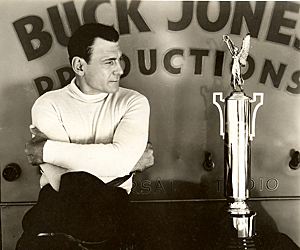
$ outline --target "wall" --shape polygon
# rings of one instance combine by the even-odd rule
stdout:
[[[3,248],[9,250],[21,233],[20,226],[22,215],[37,199],[39,174],[36,168],[29,165],[24,154],[24,145],[31,137],[29,130],[31,106],[38,97],[49,90],[60,88],[69,82],[73,75],[69,67],[66,46],[70,34],[81,24],[89,22],[102,22],[114,26],[121,34],[120,43],[127,60],[125,74],[120,82],[123,87],[136,89],[147,97],[151,106],[150,131],[149,139],[153,144],[155,152],[155,166],[136,176],[130,200],[137,201],[191,200],[223,199],[223,141],[219,133],[219,112],[212,102],[213,92],[222,92],[225,97],[231,92],[230,81],[230,54],[221,36],[228,33],[238,47],[249,30],[252,37],[247,67],[243,69],[245,84],[245,92],[252,97],[254,92],[264,93],[264,104],[258,111],[256,119],[256,136],[252,144],[252,198],[264,200],[272,199],[299,200],[300,188],[300,170],[292,170],[289,166],[292,151],[300,150],[300,88],[299,53],[300,45],[299,2],[233,2],[141,1],[89,1],[35,0],[15,1],[0,1],[1,15],[1,32],[0,137],[0,159],[1,171],[10,163],[16,163],[21,166],[22,174],[14,183],[1,179],[1,193]],[[293,202],[294,206],[283,209],[280,202],[272,206],[262,203],[281,231],[286,232],[299,246],[299,202]],[[203,167],[206,152],[210,152],[216,167],[211,171],[206,171]],[[294,225],[291,231],[289,223]],[[287,213],[296,215],[288,217]]]

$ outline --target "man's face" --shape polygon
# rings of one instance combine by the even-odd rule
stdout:
[[[123,72],[121,65],[121,59],[122,53],[119,46],[118,42],[111,42],[100,38],[96,38],[94,43],[92,47],[92,51],[90,61],[85,67],[83,79],[81,86],[81,91],[86,94],[112,93],[118,92],[119,88],[119,81],[121,76]]]

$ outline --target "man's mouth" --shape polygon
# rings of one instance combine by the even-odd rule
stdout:
[[[120,81],[118,80],[111,80],[110,82],[118,83]]]

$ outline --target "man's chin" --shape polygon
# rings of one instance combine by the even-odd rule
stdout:
[[[118,86],[112,87],[110,91],[110,93],[115,93],[119,91],[119,84]]]

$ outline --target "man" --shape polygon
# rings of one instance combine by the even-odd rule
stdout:
[[[70,84],[62,89],[46,93],[37,100],[32,109],[32,122],[31,131],[34,137],[26,145],[25,151],[29,162],[33,165],[40,165],[42,172],[40,183],[41,189],[37,205],[26,214],[23,220],[24,233],[18,244],[17,249],[49,249],[61,247],[66,241],[76,243],[77,247],[87,247],[92,246],[96,249],[104,249],[102,242],[110,242],[106,245],[113,246],[111,239],[116,238],[122,221],[122,217],[128,215],[126,190],[129,194],[132,186],[132,177],[130,173],[143,170],[153,165],[153,152],[151,146],[147,146],[149,115],[149,105],[147,99],[142,95],[135,91],[119,87],[119,81],[123,71],[121,64],[122,56],[118,41],[119,35],[112,27],[100,24],[85,24],[77,29],[70,39],[68,46],[69,59],[76,76]],[[71,249],[77,249],[73,246],[67,246]],[[57,243],[52,243],[54,238]],[[68,249],[65,245],[62,249]]]

